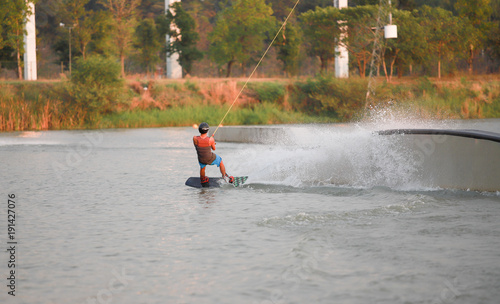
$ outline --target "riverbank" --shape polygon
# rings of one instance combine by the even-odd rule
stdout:
[[[236,79],[210,79],[152,80],[128,79],[123,85],[112,104],[93,112],[83,107],[74,107],[72,103],[73,91],[67,88],[72,84],[68,81],[0,82],[0,131],[66,129],[123,128],[186,126],[205,121],[212,125],[217,125],[238,95],[244,81]],[[251,81],[239,97],[223,124],[228,125],[243,125],[338,122],[355,121],[366,115],[365,106],[366,89],[368,80],[359,78],[339,79],[329,76],[300,79],[259,79]],[[500,75],[465,77],[442,80],[427,78],[405,78],[388,84],[383,78],[377,79],[375,107],[404,109],[421,118],[444,119],[500,118]]]

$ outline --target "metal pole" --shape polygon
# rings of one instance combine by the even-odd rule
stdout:
[[[71,79],[72,71],[72,57],[71,40],[71,31],[72,27],[69,27],[69,65],[70,77]]]
[[[66,27],[64,23],[60,23],[60,27],[67,28],[69,29],[69,71],[70,77],[71,79],[72,69],[72,55],[71,38],[71,31],[73,27],[67,26]]]
[[[392,25],[392,9],[391,0],[388,1],[389,11],[389,24]]]

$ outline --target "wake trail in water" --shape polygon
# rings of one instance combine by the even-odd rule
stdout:
[[[367,120],[355,124],[341,125],[291,126],[284,127],[290,137],[286,140],[276,139],[276,144],[268,145],[251,145],[237,152],[236,158],[246,160],[238,165],[238,171],[246,172],[250,177],[247,183],[290,186],[295,187],[330,186],[345,186],[357,188],[369,188],[380,186],[400,190],[429,190],[420,179],[418,168],[420,164],[418,159],[408,146],[401,143],[401,137],[395,136],[379,136],[376,131],[387,129],[404,128],[437,128],[450,127],[451,122],[435,121],[425,121],[412,118],[401,119],[401,114],[383,110],[370,116]]]

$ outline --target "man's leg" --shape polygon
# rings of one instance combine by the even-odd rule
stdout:
[[[201,186],[204,187],[208,187],[209,185],[209,180],[205,175],[205,168],[207,167],[204,167],[200,169],[200,178]]]
[[[200,169],[200,178],[202,181],[205,177],[205,168],[207,167],[204,167]]]
[[[220,164],[220,171],[223,177],[227,176],[226,175],[226,172],[225,167],[223,163],[223,161],[221,161]]]
[[[226,175],[225,167],[223,163],[223,161],[221,161],[220,164],[220,171],[222,175],[223,179],[224,178],[227,176],[229,178],[228,182],[231,183],[233,183],[234,182],[234,178],[231,176]]]

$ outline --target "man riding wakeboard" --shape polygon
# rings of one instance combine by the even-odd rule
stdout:
[[[210,137],[208,136],[209,126],[206,122],[202,122],[199,126],[200,136],[193,136],[193,142],[197,152],[200,169],[200,180],[203,187],[207,187],[209,184],[209,178],[205,174],[205,169],[207,165],[217,165],[220,169],[223,178],[227,177],[230,184],[234,182],[234,177],[227,174],[222,160],[220,156],[211,151],[216,149],[215,145],[216,145],[213,135]]]

